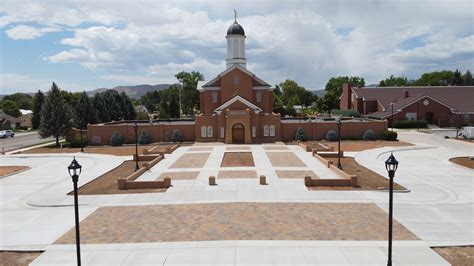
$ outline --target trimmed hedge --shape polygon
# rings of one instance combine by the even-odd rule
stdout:
[[[360,117],[361,115],[360,113],[352,109],[344,110],[337,109],[333,109],[332,111],[331,109],[331,115],[339,115],[349,117]]]
[[[367,130],[363,133],[362,139],[366,141],[375,141],[377,138],[374,132],[372,131],[374,130],[369,129]]]
[[[393,123],[393,127],[396,128],[426,128],[427,126],[427,121],[423,120],[400,120],[398,121],[394,121]]]
[[[338,139],[338,135],[336,131],[334,130],[330,130],[326,133],[325,138],[328,141],[337,141]]]
[[[121,146],[123,143],[123,139],[122,135],[118,132],[114,132],[112,136],[111,135],[110,144],[113,146]]]
[[[179,129],[174,129],[172,135],[172,140],[174,143],[178,142],[182,142],[183,140],[183,136]]]
[[[143,130],[139,137],[139,144],[143,145],[144,144],[150,144],[151,142],[151,138],[149,134],[146,130]]]
[[[305,141],[306,139],[306,137],[304,131],[302,127],[298,127],[295,134],[295,140]]]
[[[391,141],[395,141],[397,140],[397,136],[398,136],[397,132],[391,131],[385,131],[383,132],[382,133],[382,139],[384,140]]]

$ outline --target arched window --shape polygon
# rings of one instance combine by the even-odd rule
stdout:
[[[206,126],[201,126],[201,137],[203,138],[207,137],[206,130]]]
[[[252,137],[255,138],[256,136],[256,127],[252,127]]]
[[[269,127],[270,126],[266,125],[264,127],[264,136],[267,137],[269,136]]]
[[[207,137],[212,137],[213,135],[213,127],[212,126],[208,126],[207,129]]]
[[[269,131],[270,135],[271,136],[275,136],[275,127],[276,126],[272,125],[270,127],[270,133]]]

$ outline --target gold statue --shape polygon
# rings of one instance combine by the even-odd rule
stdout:
[[[236,23],[237,13],[237,12],[235,8],[234,9],[234,17]]]

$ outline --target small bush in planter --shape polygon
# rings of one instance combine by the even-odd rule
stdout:
[[[112,136],[111,135],[110,144],[113,146],[121,146],[123,143],[123,139],[122,135],[118,132],[114,132]]]
[[[150,144],[151,142],[151,138],[149,134],[145,129],[144,132],[143,130],[139,137],[139,144],[143,145],[144,144]]]
[[[306,140],[306,137],[304,131],[302,127],[298,127],[295,134],[295,140],[304,141]]]
[[[182,142],[183,140],[183,136],[179,129],[174,129],[172,135],[172,140],[174,143],[178,142]]]
[[[328,141],[337,141],[338,139],[338,135],[336,131],[334,130],[330,130],[326,133],[325,138]]]
[[[366,141],[375,141],[377,138],[374,132],[372,131],[374,130],[369,129],[367,130],[363,133],[362,139]]]
[[[382,139],[384,140],[391,141],[395,141],[397,140],[397,136],[398,136],[397,132],[391,131],[384,131],[382,134]]]

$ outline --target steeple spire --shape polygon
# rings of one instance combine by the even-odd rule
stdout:
[[[234,19],[236,23],[237,16],[237,12],[235,8],[234,9]]]

